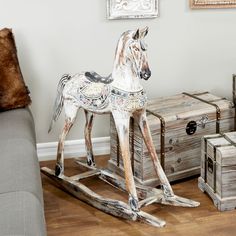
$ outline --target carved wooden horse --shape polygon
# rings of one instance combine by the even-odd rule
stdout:
[[[151,75],[146,55],[147,49],[144,39],[148,32],[148,27],[140,30],[124,32],[118,42],[112,74],[105,79],[94,72],[88,72],[74,75],[74,76],[67,75],[63,76],[59,83],[52,121],[49,130],[50,131],[53,124],[58,118],[64,105],[66,118],[65,123],[58,145],[57,159],[55,172],[44,167],[42,171],[53,178],[74,195],[80,199],[110,214],[128,219],[144,221],[155,226],[163,226],[165,222],[141,211],[140,208],[154,202],[181,206],[194,207],[199,205],[199,203],[174,195],[173,191],[163,170],[158,159],[152,139],[147,121],[145,108],[147,102],[147,98],[140,81],[141,79],[148,80]],[[94,113],[99,114],[112,113],[116,126],[124,165],[125,175],[125,182],[119,177],[114,174],[96,168],[93,155],[91,139],[91,132]],[[149,151],[157,174],[161,182],[162,190],[159,190],[135,185],[131,164],[129,149],[129,125],[131,116],[138,123],[145,142]],[[75,120],[79,108],[83,108],[86,116],[86,123],[84,132],[87,151],[87,162],[86,166],[93,170],[85,174],[78,175],[74,177],[66,177],[64,174],[64,141]],[[126,189],[129,195],[128,205],[122,202],[103,198],[81,184],[78,180],[95,174],[99,175],[104,180],[122,189]],[[138,200],[144,196],[144,200],[140,201]]]

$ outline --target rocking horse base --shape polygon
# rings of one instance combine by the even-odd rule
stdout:
[[[117,217],[123,218],[127,220],[138,221],[147,223],[156,227],[161,227],[165,226],[165,221],[159,219],[153,216],[142,211],[135,212],[131,210],[131,208],[125,203],[121,201],[105,198],[99,195],[92,191],[84,185],[74,179],[74,176],[70,177],[65,176],[65,175],[58,177],[55,175],[55,171],[50,169],[46,167],[41,168],[41,172],[57,183],[60,187],[70,193],[77,198],[82,201],[104,212]],[[79,178],[79,175],[76,176]],[[91,174],[88,176],[92,176]]]
[[[121,201],[103,197],[94,192],[79,181],[83,179],[94,176],[99,176],[100,179],[113,186],[123,191],[126,191],[125,182],[123,178],[107,170],[99,169],[95,167],[90,167],[85,163],[77,161],[78,164],[85,166],[90,170],[84,173],[76,175],[69,177],[64,175],[56,176],[55,171],[50,169],[46,167],[41,168],[41,172],[43,173],[51,179],[64,190],[70,193],[77,198],[96,208],[109,214],[118,217],[128,220],[143,222],[156,227],[163,227],[166,223],[162,220],[147,213],[142,211],[133,211],[128,204]],[[153,203],[159,203],[167,205],[181,206],[186,207],[197,207],[199,203],[185,198],[179,197],[175,195],[170,197],[165,197],[163,190],[140,185],[136,185],[138,197],[140,199],[139,204],[139,208],[149,205]]]

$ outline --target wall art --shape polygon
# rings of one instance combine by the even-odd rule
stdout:
[[[236,6],[236,0],[190,0],[190,7],[194,9],[211,8],[235,8]]]
[[[116,19],[135,18],[153,18],[158,16],[158,0],[107,0],[107,15],[108,19]]]

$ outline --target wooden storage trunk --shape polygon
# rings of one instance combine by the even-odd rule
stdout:
[[[147,116],[155,147],[163,168],[169,180],[173,181],[196,175],[200,173],[201,147],[201,139],[202,135],[233,131],[234,129],[234,107],[232,102],[206,92],[192,94],[184,93],[173,96],[154,99],[149,102],[147,108]],[[131,120],[130,129],[130,148],[133,171],[136,181],[142,184],[156,187],[159,183],[153,167],[152,162],[138,127],[136,123]],[[111,155],[108,166],[109,169],[119,174],[123,175],[123,170],[122,159],[120,153],[116,130],[114,124],[113,118],[111,116]]]
[[[236,205],[236,143],[236,132],[229,133],[204,136],[202,139],[201,175],[198,180],[199,187],[202,191],[206,191],[213,200],[214,203],[217,208],[222,211],[235,209]]]

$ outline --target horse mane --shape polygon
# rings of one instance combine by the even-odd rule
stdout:
[[[124,65],[125,63],[125,48],[126,50],[125,46],[130,39],[130,35],[132,31],[129,30],[129,31],[124,32],[121,36],[118,42],[115,54],[117,58],[118,55],[118,60],[117,60],[119,65]]]

